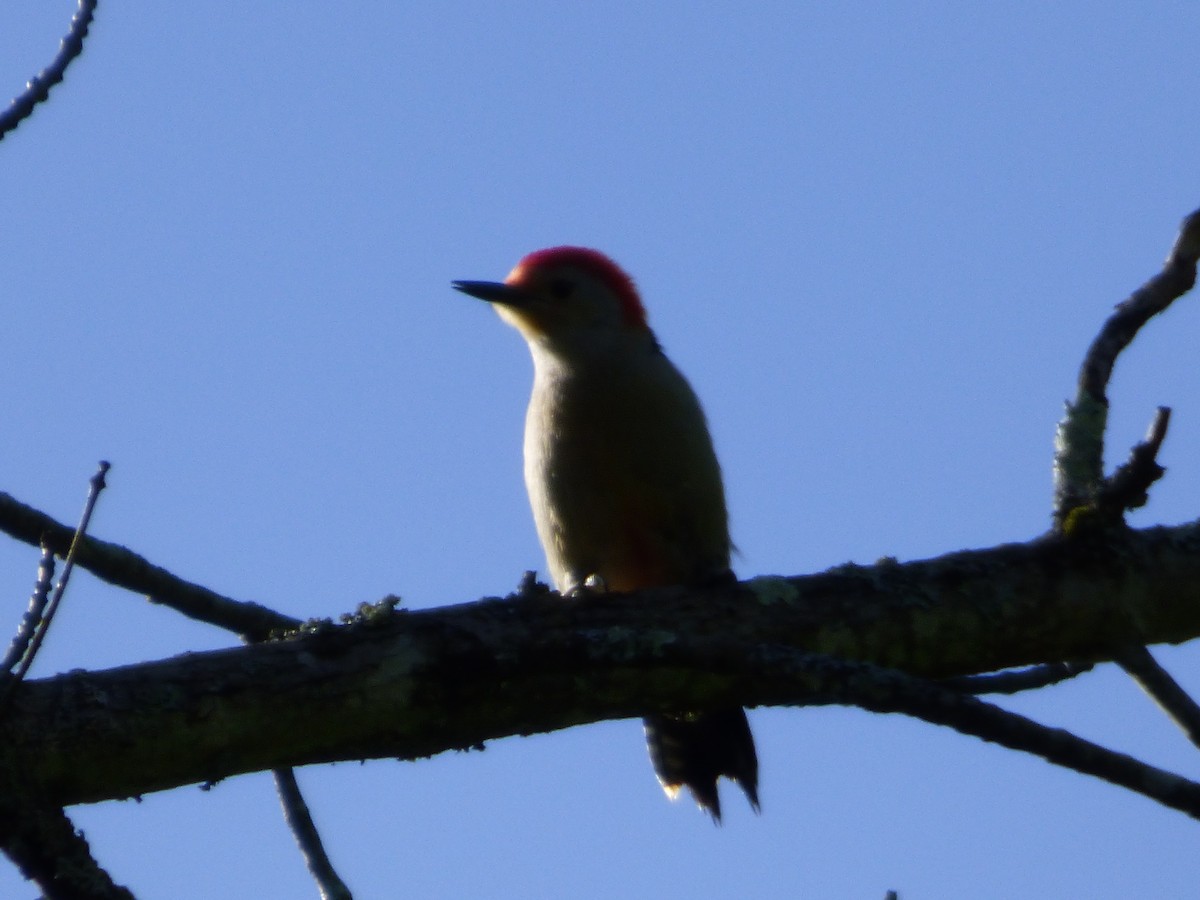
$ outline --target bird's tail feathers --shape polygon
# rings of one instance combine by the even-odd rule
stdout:
[[[647,743],[654,770],[668,796],[674,799],[681,787],[687,787],[700,807],[711,815],[715,823],[720,824],[721,812],[717,781],[722,776],[732,779],[741,787],[756,813],[760,808],[757,789],[758,764],[754,743],[743,709],[736,708],[695,714],[658,714],[644,718]]]

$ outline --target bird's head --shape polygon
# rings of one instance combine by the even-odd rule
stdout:
[[[531,344],[539,343],[562,349],[608,341],[628,335],[649,335],[645,312],[632,279],[612,260],[597,251],[580,247],[562,246],[533,252],[520,260],[503,282],[455,281],[453,287],[467,294],[490,302],[505,321],[517,328]]]

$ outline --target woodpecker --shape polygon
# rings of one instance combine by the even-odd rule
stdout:
[[[648,322],[634,281],[607,256],[590,249],[562,245],[525,255],[503,282],[454,281],[453,288],[487,302],[526,339],[534,364],[534,383],[525,423],[524,476],[538,534],[555,584],[564,597],[587,589],[623,592],[654,586],[707,584],[730,577],[731,544],[721,473],[701,405],[686,379],[664,354]],[[685,785],[717,824],[721,816],[717,779],[723,775],[738,783],[758,812],[756,748],[743,710],[736,708],[704,713],[657,714],[644,719],[646,738],[655,773],[670,799]]]

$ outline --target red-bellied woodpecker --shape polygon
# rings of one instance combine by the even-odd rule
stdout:
[[[454,288],[491,303],[502,318],[521,332],[531,350],[535,372],[524,439],[525,479],[538,532],[555,585],[564,595],[589,587],[622,592],[652,586],[702,584],[729,576],[731,546],[721,474],[701,406],[687,381],[661,351],[631,278],[604,254],[579,247],[556,247],[532,253],[520,261],[503,282],[455,281]],[[683,785],[719,823],[718,776],[735,779],[757,811],[757,758],[743,709],[731,709],[697,714],[658,714],[644,719],[651,760],[665,791],[673,798]]]

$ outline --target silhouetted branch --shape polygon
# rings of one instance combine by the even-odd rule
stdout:
[[[25,779],[25,773],[13,767],[6,755],[3,761],[4,770],[0,777],[0,848],[25,876],[40,887],[44,900],[133,900],[133,895],[125,888],[116,884],[92,856],[86,840],[74,827],[62,808],[41,802],[34,793],[35,787]]]
[[[1103,519],[1117,520],[1127,510],[1139,508],[1147,503],[1149,487],[1167,471],[1157,461],[1157,455],[1167,432],[1171,410],[1167,407],[1159,407],[1145,439],[1132,448],[1129,459],[1108,478],[1102,488],[1097,503]]]
[[[753,662],[767,679],[793,679],[799,684],[809,686],[809,673],[819,674],[825,684],[810,686],[818,697],[882,713],[902,713],[1013,749],[1037,755],[1055,764],[1108,781],[1200,820],[1200,784],[1077,737],[1064,729],[1051,728],[973,697],[899,672],[864,664],[811,656],[771,647]]]
[[[34,629],[32,636],[13,670],[11,679],[6,681],[0,694],[0,713],[2,713],[13,688],[25,677],[45,637],[65,593],[81,541],[84,537],[100,493],[106,486],[105,477],[110,467],[108,461],[100,461],[97,473],[90,480],[90,487],[80,522],[74,531],[59,580],[50,596]]]
[[[352,900],[352,894],[333,868],[291,768],[284,768],[273,772],[285,819],[296,838],[309,870],[317,884],[323,900]]]
[[[61,41],[59,51],[51,64],[31,79],[23,92],[14,99],[6,110],[0,114],[0,139],[16,128],[19,123],[31,114],[35,106],[48,98],[50,88],[61,82],[67,67],[82,52],[83,43],[94,15],[97,0],[79,0],[78,8],[71,21],[68,33]]]
[[[121,546],[84,536],[79,545],[76,563],[108,583],[148,597],[151,602],[167,606],[191,618],[217,626],[253,640],[264,639],[274,630],[296,628],[301,620],[277,612],[259,604],[231,599],[202,586],[185,581]],[[70,549],[74,531],[43,513],[16,500],[6,493],[0,493],[0,532],[34,546],[46,545],[62,556]]]
[[[1059,425],[1056,437],[1055,478],[1055,525],[1063,531],[1069,518],[1076,509],[1094,507],[1104,486],[1103,469],[1104,438],[1108,409],[1106,390],[1117,358],[1150,318],[1166,309],[1173,301],[1191,289],[1195,283],[1197,260],[1200,256],[1200,209],[1184,219],[1178,237],[1161,271],[1116,308],[1088,349],[1080,371],[1076,400],[1067,405],[1066,415]]]
[[[11,672],[24,656],[42,619],[52,586],[55,567],[55,556],[51,549],[44,547],[39,564],[35,586],[26,610],[2,662],[0,668],[4,673]]]
[[[1098,552],[1091,542],[1044,540],[918,562],[852,567],[811,576],[765,579],[699,591],[673,587],[565,601],[551,595],[361,616],[353,625],[300,629],[286,639],[95,672],[75,672],[22,684],[14,694],[6,726],[8,739],[51,801],[67,805],[133,795],[250,772],[339,760],[422,757],[511,735],[537,733],[661,710],[852,702],[870,709],[916,713],[889,700],[839,693],[839,680],[857,664],[897,670],[917,679],[937,679],[1027,665],[1040,659],[1110,660],[1131,642],[1184,641],[1200,634],[1200,525],[1125,532]],[[1062,741],[1032,739],[1030,751],[1064,762]],[[1077,766],[1121,783],[1134,776],[1128,767],[1110,776],[1102,759]],[[847,662],[799,670],[787,654],[821,660],[835,656]],[[763,646],[773,647],[779,674],[773,677]]]
[[[1091,663],[1060,662],[1034,666],[1020,670],[985,674],[946,679],[938,682],[943,687],[972,694],[1012,694],[1053,685],[1091,671],[1095,666]]]
[[[151,601],[170,607],[192,618],[238,633],[251,642],[264,639],[274,630],[288,630],[301,625],[300,620],[273,611],[258,604],[237,601],[183,580],[122,547],[76,533],[67,541],[68,529],[45,514],[18,502],[6,494],[0,494],[0,530],[28,543],[35,535],[49,548],[69,546],[68,555],[76,555],[80,564],[109,583],[148,596]],[[330,897],[350,896],[337,893],[338,879],[324,852],[292,772],[285,767],[273,770],[286,812],[289,803],[298,804],[287,818],[296,835],[312,872]],[[5,698],[15,683],[15,679],[4,688]]]
[[[1184,732],[1193,743],[1200,747],[1200,707],[1153,657],[1145,646],[1128,649],[1119,655],[1116,661]]]

